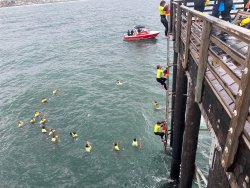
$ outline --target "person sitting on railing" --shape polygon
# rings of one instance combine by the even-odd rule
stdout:
[[[161,23],[164,25],[165,29],[165,36],[168,37],[168,22],[166,18],[166,12],[169,8],[167,7],[169,7],[164,0],[163,0],[160,2],[159,11],[161,19]]]

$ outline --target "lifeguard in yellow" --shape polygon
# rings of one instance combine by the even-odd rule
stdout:
[[[88,153],[90,153],[92,148],[92,146],[87,142],[85,146],[85,151]]]
[[[46,102],[47,104],[47,99],[46,98],[42,98],[41,103],[45,104]]]
[[[156,68],[157,68],[156,78],[157,82],[158,82],[162,85],[163,85],[166,90],[167,90],[167,88],[166,83],[165,83],[167,79],[163,77],[163,72],[165,71],[163,71],[161,66],[159,65],[158,64]]]
[[[33,124],[35,123],[36,119],[34,116],[32,119],[31,117],[30,123]]]
[[[120,151],[118,144],[119,143],[114,143],[114,151]]]
[[[168,14],[170,14],[169,10],[168,6],[169,7],[166,3],[166,2],[162,0],[160,3],[159,10],[160,17],[161,19],[161,23],[164,25],[165,29],[165,36],[168,37],[168,22],[166,18],[166,10]]]
[[[58,135],[55,135],[55,133],[51,139],[51,142],[55,142],[59,141],[59,139]]]
[[[70,132],[71,137],[76,139],[78,136],[79,135],[75,132]]]
[[[139,144],[137,139],[135,137],[132,142],[132,146],[135,147],[139,147]]]
[[[41,124],[45,124],[46,120],[45,118],[41,118],[40,123]]]
[[[24,126],[24,122],[22,121],[18,121],[18,127],[23,127]]]
[[[40,114],[40,112],[36,111],[35,110],[34,117],[38,117]]]
[[[159,103],[156,101],[155,100],[153,104],[154,108],[155,109],[159,109],[160,107]]]
[[[57,95],[57,90],[52,90],[52,95]]]
[[[164,122],[157,122],[154,127],[154,133],[155,135],[159,135],[161,138],[162,142],[166,141],[163,139],[163,138],[165,134],[165,133],[160,131],[160,130],[162,126],[162,123]]]
[[[54,129],[50,129],[49,135],[52,135],[52,133],[54,137],[55,134],[55,130]]]
[[[46,126],[42,126],[42,128],[41,132],[43,133],[47,133],[47,131],[45,127]]]

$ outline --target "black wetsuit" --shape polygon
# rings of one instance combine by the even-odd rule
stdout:
[[[165,15],[160,15],[161,19],[161,23],[164,25],[165,29],[165,36],[169,35],[168,34],[168,22]]]
[[[194,0],[194,9],[201,12],[204,12],[205,6],[205,1],[203,0]]]

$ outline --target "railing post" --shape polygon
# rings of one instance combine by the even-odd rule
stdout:
[[[202,29],[201,42],[199,53],[199,60],[197,76],[195,91],[195,102],[199,103],[201,101],[202,89],[203,81],[205,72],[207,67],[208,59],[208,52],[210,41],[210,35],[212,27],[212,24],[209,22],[205,20],[203,20],[203,25]]]
[[[232,120],[231,118],[229,133],[228,131],[226,142],[223,153],[222,158],[221,164],[226,170],[233,164],[234,158],[238,148],[239,138],[239,137],[243,131],[247,117],[249,109],[250,103],[250,50],[250,44],[248,44],[248,55],[246,61],[245,67],[244,67],[240,85],[235,103],[235,107],[233,113]]]
[[[185,69],[187,68],[187,64],[188,60],[189,52],[190,38],[191,34],[192,18],[192,13],[190,12],[188,12],[187,21],[187,28],[186,39],[184,55],[183,68]]]
[[[177,25],[176,23],[177,27],[176,29],[176,33],[175,37],[176,35],[175,42],[175,52],[179,53],[180,51],[180,43],[181,27],[181,11],[180,4],[177,4],[177,16],[176,14],[177,18]]]

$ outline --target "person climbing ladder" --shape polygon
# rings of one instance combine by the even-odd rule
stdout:
[[[162,142],[166,142],[164,138],[163,138],[165,134],[162,129],[162,132],[160,132],[160,128],[164,128],[165,126],[164,127],[164,122],[157,122],[154,127],[154,133],[155,135],[159,135],[161,138]]]
[[[161,66],[159,65],[157,65],[157,71],[156,78],[157,82],[158,82],[162,85],[163,85],[166,90],[168,90],[168,89],[165,82],[166,82],[167,78],[162,77],[162,75],[164,71],[163,71]]]

